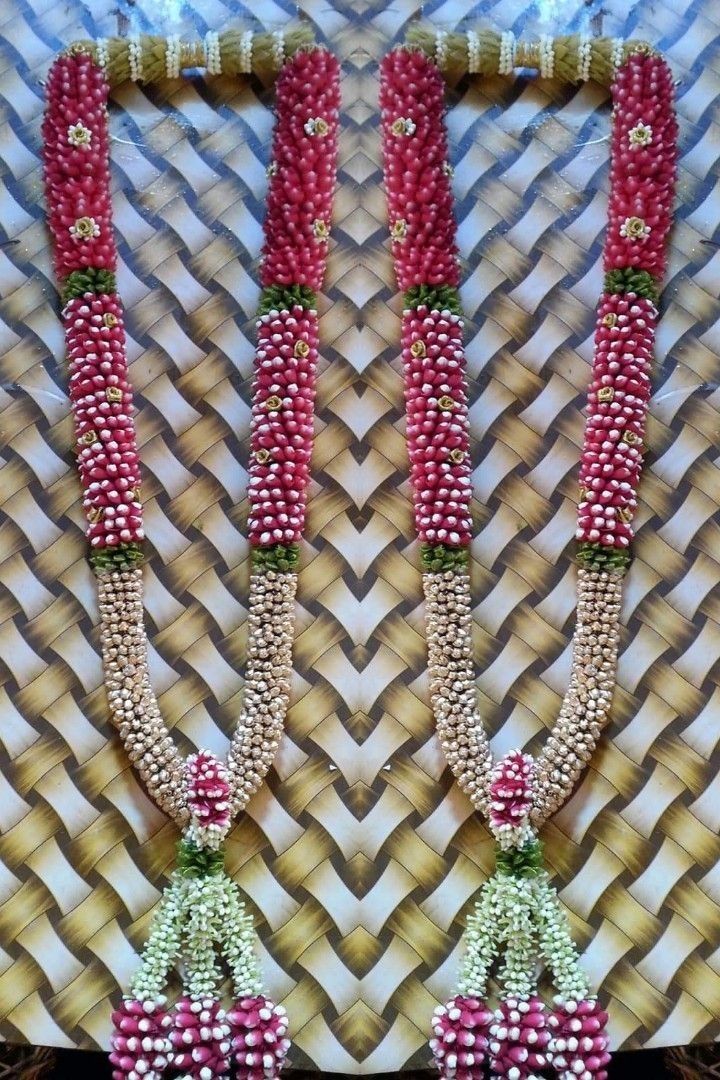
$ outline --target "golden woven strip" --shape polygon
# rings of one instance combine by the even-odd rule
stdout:
[[[432,1007],[452,987],[465,913],[492,864],[492,843],[444,767],[430,717],[418,560],[408,498],[398,347],[400,303],[394,292],[380,179],[375,62],[402,27],[385,3],[369,10],[345,0],[331,11],[304,4],[343,55],[345,70],[341,171],[328,284],[321,306],[325,364],[320,378],[314,490],[300,582],[293,702],[275,769],[230,839],[228,864],[256,916],[266,982],[293,1015],[295,1066],[351,1075],[427,1067],[426,1034]],[[80,0],[56,7],[8,0],[0,30],[0,220],[4,226],[0,328],[3,343],[0,685],[0,1033],[9,1039],[92,1047],[108,1042],[110,1005],[127,979],[173,859],[177,831],[143,794],[110,725],[100,677],[94,583],[86,564],[57,310],[39,193],[40,79],[57,48],[89,32]],[[548,854],[593,979],[604,982],[616,1045],[680,1043],[716,1037],[720,1015],[717,782],[718,536],[717,284],[714,188],[720,138],[714,107],[720,88],[716,17],[707,1],[686,14],[663,2],[632,10],[632,35],[661,41],[678,75],[683,156],[671,280],[666,296],[639,540],[628,587],[614,723],[571,805],[544,828]],[[256,269],[271,113],[246,80],[119,86],[112,115],[116,215],[122,258],[152,552],[146,582],[154,687],[179,743],[224,750],[241,703],[248,572],[244,501]],[[527,738],[536,747],[556,714],[567,681],[573,595],[570,554],[576,475],[606,201],[607,91],[591,83],[576,92],[549,82],[527,88],[496,79],[472,82],[450,115],[466,282],[479,530],[473,563],[480,704],[499,751]],[[628,5],[610,0],[592,30],[621,35]],[[438,25],[451,27],[458,5],[441,3],[431,12]],[[110,15],[92,30],[109,38],[119,31]]]

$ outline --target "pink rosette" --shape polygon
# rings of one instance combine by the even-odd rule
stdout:
[[[606,1030],[608,1015],[595,998],[577,1002],[573,1001],[562,1004],[548,1016],[548,1023],[552,1034],[548,1047],[548,1054],[560,1080],[607,1080],[608,1072],[606,1067],[612,1058],[607,1049],[609,1040]]]
[[[172,1068],[183,1071],[183,1080],[214,1080],[227,1074],[230,1069],[230,1028],[224,1011],[217,1000],[210,998],[199,1000],[183,997],[175,1005],[170,1040],[173,1048],[168,1059]]]
[[[139,497],[140,469],[133,416],[134,412],[132,389],[128,379],[122,308],[118,296],[88,293],[69,302],[63,312],[68,361],[70,370],[70,395],[77,441],[77,461],[84,493],[83,506],[90,521],[85,534],[95,548],[142,540],[143,536],[142,509]]]
[[[490,1066],[495,1076],[505,1077],[509,1080],[531,1080],[548,1065],[547,1049],[551,1035],[547,1025],[548,1019],[544,1004],[540,998],[533,997],[528,1000],[510,997],[501,1002],[490,1029]]]
[[[336,176],[338,123],[340,102],[339,63],[336,57],[322,47],[298,51],[284,66],[276,81],[276,125],[274,131],[270,181],[266,207],[265,234],[261,279],[263,286],[302,284],[319,291],[324,276]]]
[[[232,1044],[237,1070],[238,1080],[273,1080],[284,1066],[291,1041],[287,1037],[287,1017],[283,1007],[274,1004],[263,995],[240,998],[228,1012],[228,1020],[231,1026]]]
[[[472,536],[470,502],[472,495],[467,394],[461,318],[449,312],[430,311],[425,305],[403,313],[402,339],[407,423],[406,438],[410,462],[416,528],[420,539],[424,542],[468,545]]]
[[[671,227],[677,155],[677,124],[674,108],[674,88],[672,74],[666,61],[660,56],[634,52],[618,69],[612,89],[614,112],[611,137],[611,162],[608,230],[604,250],[604,269],[636,267],[660,278],[664,273],[666,262],[666,240]]]
[[[58,276],[63,278],[75,270],[87,267],[114,271],[116,264],[116,250],[113,236],[109,184],[109,138],[106,106],[109,88],[103,71],[89,54],[74,53],[59,55],[50,69],[46,85],[46,111],[42,127],[44,171],[49,226],[55,242],[55,263]]]
[[[110,1063],[113,1067],[112,1080],[127,1080],[141,1077],[145,1080],[160,1080],[167,1066],[171,1049],[169,1030],[172,1024],[172,1018],[160,1004],[125,998],[118,1009],[111,1014],[114,1029],[111,1039]]]
[[[390,52],[381,62],[380,103],[384,161],[384,179],[387,196],[393,255],[399,288],[404,291],[418,284],[457,286],[459,282],[455,224],[444,119],[446,85],[435,63],[421,51],[400,47]]]
[[[443,1080],[476,1080],[483,1075],[482,1067],[487,1054],[490,1027],[494,1014],[481,999],[470,996],[458,995],[447,1003],[436,1008],[433,1020],[433,1037],[430,1042],[434,1063]]]
[[[656,309],[650,300],[627,293],[603,295],[599,303],[591,386],[588,395],[588,410],[579,479],[581,489],[576,539],[627,548],[633,536],[631,521],[637,506],[636,492],[642,468],[646,414],[651,391],[650,370],[652,362]]]
[[[186,759],[187,805],[195,820],[196,825],[203,831],[208,831],[221,835],[227,831],[231,820],[230,805],[230,785],[227,767],[210,752],[206,750],[201,750]]]
[[[250,477],[248,491],[250,507],[248,529],[249,542],[254,545],[287,544],[299,541],[304,530],[306,501],[313,441],[313,415],[315,395],[315,376],[318,353],[318,320],[315,312],[296,306],[290,311],[272,312],[259,318],[255,367],[255,392],[253,400]]]
[[[535,762],[531,755],[525,754],[518,750],[512,750],[495,764],[492,774],[490,788],[489,816],[491,825],[495,831],[503,832],[520,828],[526,821],[532,805],[535,770]]]

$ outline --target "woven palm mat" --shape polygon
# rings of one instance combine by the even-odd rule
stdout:
[[[397,346],[400,302],[394,291],[379,173],[376,60],[415,8],[305,5],[345,58],[345,117],[332,259],[321,308],[324,350],[309,536],[303,553],[293,705],[276,769],[230,838],[228,863],[256,918],[268,989],[285,1002],[293,1018],[295,1066],[348,1074],[425,1067],[427,1017],[452,986],[464,918],[492,863],[492,844],[443,767],[427,703],[420,582],[409,507]],[[39,158],[40,78],[59,44],[90,32],[114,33],[114,15],[94,24],[81,4],[9,0],[0,22],[0,221],[0,331],[3,343],[1,536],[0,1033],[10,1040],[92,1048],[108,1044],[110,1004],[130,974],[173,858],[176,832],[143,794],[108,724],[99,663],[93,579],[86,564],[56,301],[42,212]],[[614,725],[572,803],[545,830],[548,857],[593,979],[605,985],[615,1045],[658,1045],[714,1038],[720,1013],[717,743],[717,508],[720,503],[716,342],[715,180],[720,132],[714,118],[720,84],[710,5],[681,16],[657,2],[651,16],[630,15],[627,29],[660,42],[678,72],[683,155],[679,217],[659,339],[659,362],[637,554],[628,583],[627,618]],[[259,87],[221,79],[118,90],[112,115],[115,206],[144,471],[151,556],[146,575],[154,679],[165,715],[182,743],[222,751],[239,709],[249,553],[243,535],[255,278],[271,114]],[[465,90],[451,115],[473,385],[478,537],[473,549],[480,701],[499,752],[527,739],[535,747],[557,710],[568,673],[573,591],[570,551],[578,458],[607,188],[607,95],[592,85],[579,91],[490,80]],[[518,31],[523,4],[503,1],[496,13]],[[469,9],[430,10],[443,26]],[[622,23],[608,12],[600,29],[622,33]],[[232,14],[218,2],[212,24],[220,27]]]

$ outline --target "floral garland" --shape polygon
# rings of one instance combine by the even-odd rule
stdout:
[[[303,48],[284,63],[277,79],[276,117],[266,214],[252,412],[249,537],[252,548],[248,659],[243,706],[225,763],[204,749],[183,760],[163,720],[149,679],[142,590],[143,532],[140,471],[121,302],[115,288],[116,255],[109,184],[108,79],[100,62],[108,53],[82,43],[57,58],[49,73],[43,134],[48,221],[54,242],[56,272],[62,284],[71,399],[91,561],[98,583],[103,664],[111,714],[128,753],[155,802],[183,828],[177,866],[156,912],[141,964],[121,1005],[113,1014],[112,1061],[114,1080],[159,1080],[168,1069],[188,1080],[210,1080],[228,1074],[234,1056],[238,1076],[251,1080],[276,1076],[289,1048],[285,1010],[262,995],[252,927],[237,888],[223,869],[222,843],[234,819],[260,785],[277,748],[288,703],[298,548],[304,526],[312,444],[318,328],[315,298],[324,276],[336,170],[340,66],[324,48]],[[171,967],[180,960],[184,996],[168,1011],[165,989]],[[231,975],[235,1004],[226,1012],[219,1001],[223,957]],[[216,38],[204,42],[213,71],[221,64]],[[167,43],[168,66],[175,70],[182,50],[175,40]],[[275,36],[273,47],[281,60],[288,40]],[[137,78],[143,51],[129,51]],[[253,41],[244,35],[240,48],[249,57]]]
[[[604,255],[605,283],[599,306],[580,478],[577,531],[578,590],[571,679],[557,721],[537,761],[516,749],[495,763],[477,709],[472,656],[468,546],[472,537],[469,429],[455,224],[444,119],[444,84],[430,32],[425,45],[395,48],[382,63],[380,100],[391,241],[397,279],[405,297],[402,332],[408,446],[416,530],[422,545],[431,696],[439,737],[452,770],[477,809],[484,813],[497,843],[497,871],[484,886],[467,925],[465,958],[457,996],[435,1011],[431,1049],[442,1077],[474,1080],[488,1063],[492,1077],[529,1080],[548,1066],[563,1080],[604,1080],[607,1076],[607,1019],[582,972],[565,913],[543,867],[538,828],[567,799],[595,747],[608,716],[615,680],[622,580],[628,565],[641,467],[659,283],[665,269],[665,244],[671,223],[677,137],[672,76],[665,61],[649,49],[630,45],[618,56],[614,43],[604,43],[618,61],[612,86],[611,192]],[[484,70],[490,48],[501,71],[509,73],[521,52],[511,35],[485,35],[467,39],[468,59],[475,70]],[[537,993],[537,965],[544,959],[556,985],[555,1008],[549,1011]],[[576,42],[575,78],[586,78],[596,57],[587,40]],[[499,960],[500,1003],[494,1011],[485,1002],[492,965]],[[545,40],[539,47],[524,46],[523,55],[535,55],[548,74],[556,53]]]

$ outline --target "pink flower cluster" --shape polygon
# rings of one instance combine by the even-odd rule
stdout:
[[[510,1080],[527,1080],[548,1065],[547,1049],[551,1036],[548,1026],[548,1016],[541,998],[533,997],[528,1000],[509,997],[501,1002],[490,1029],[490,1066],[495,1077],[506,1077]]]
[[[88,54],[60,55],[51,67],[46,84],[47,107],[42,128],[44,169],[48,208],[48,222],[55,241],[55,262],[58,276],[62,278],[73,271],[86,266],[114,270],[116,263],[116,252],[113,238],[109,189],[109,140],[106,106],[109,87],[102,70]],[[90,222],[84,227],[75,225],[81,221]]]
[[[230,785],[227,767],[210,752],[204,749],[186,758],[187,805],[200,829],[222,834],[226,831],[230,823]]]
[[[255,392],[253,400],[250,480],[248,490],[250,505],[248,533],[251,544],[260,545],[297,542],[301,537],[305,522],[306,489],[309,483],[313,435],[313,416],[318,339],[317,314],[296,305],[291,311],[272,312],[259,319],[255,366]]]
[[[228,1073],[230,1068],[230,1027],[224,1011],[217,1000],[209,998],[198,1001],[185,996],[176,1002],[170,1039],[173,1048],[170,1057],[170,1063],[174,1069],[183,1070],[185,1080],[213,1080]]]
[[[462,340],[462,322],[458,316],[448,312],[430,311],[425,305],[404,312],[402,336],[407,424],[406,436],[410,461],[416,526],[419,538],[425,542],[467,545],[473,536],[470,503],[472,494],[465,367]]]
[[[432,60],[420,51],[400,47],[389,53],[381,63],[380,103],[384,160],[384,177],[397,281],[402,291],[419,284],[440,284],[457,287],[459,281],[453,199],[450,185],[446,135],[443,121],[445,85],[442,75]]]
[[[652,360],[656,311],[651,301],[631,293],[603,295],[599,302],[591,387],[588,396],[588,412],[580,471],[581,499],[578,508],[577,540],[627,548],[633,536],[631,520],[637,505],[636,492],[642,467],[646,412],[651,389],[649,372]]]
[[[260,278],[264,286],[302,284],[316,290],[320,289],[324,275],[336,174],[338,122],[340,99],[338,59],[322,47],[296,53],[284,66],[276,81],[276,125],[273,138],[272,167],[266,209],[264,259]],[[322,125],[312,125],[307,122],[321,120]]]
[[[532,804],[535,769],[535,763],[533,757],[518,750],[512,750],[495,764],[492,774],[490,788],[489,816],[491,825],[496,832],[514,831],[525,823]]]
[[[104,547],[143,539],[142,508],[139,498],[140,471],[133,417],[132,391],[128,379],[121,305],[117,296],[88,293],[68,303],[63,311],[67,352],[70,369],[70,391],[77,441],[77,461],[84,492],[83,504],[89,521],[86,535],[94,547]]]
[[[607,1080],[607,1068],[610,1058],[607,1048],[609,1041],[606,1029],[608,1015],[594,998],[577,1002],[568,1002],[550,1014],[548,1021],[552,1034],[548,1047],[553,1066],[561,1080]]]
[[[173,1020],[161,1005],[126,998],[112,1014],[114,1030],[111,1040],[110,1062],[113,1067],[112,1080],[147,1080],[162,1075],[168,1063],[171,1050],[169,1031]]]
[[[482,1066],[487,1053],[490,1026],[494,1017],[493,1012],[480,999],[458,995],[444,1005],[437,1007],[433,1018],[433,1037],[430,1042],[434,1062],[443,1080],[475,1080],[482,1075]]]
[[[245,1080],[268,1080],[277,1076],[284,1065],[290,1042],[287,1036],[287,1020],[284,1008],[273,1004],[270,1000],[261,995],[257,997],[240,999],[227,1014],[232,1030],[232,1044],[238,1069],[238,1078]]]
[[[677,153],[673,78],[667,63],[661,56],[634,53],[618,69],[612,89],[614,112],[611,141],[611,186],[608,229],[604,255],[605,269],[638,267],[660,278],[664,274],[666,260],[665,245],[671,224]]]

